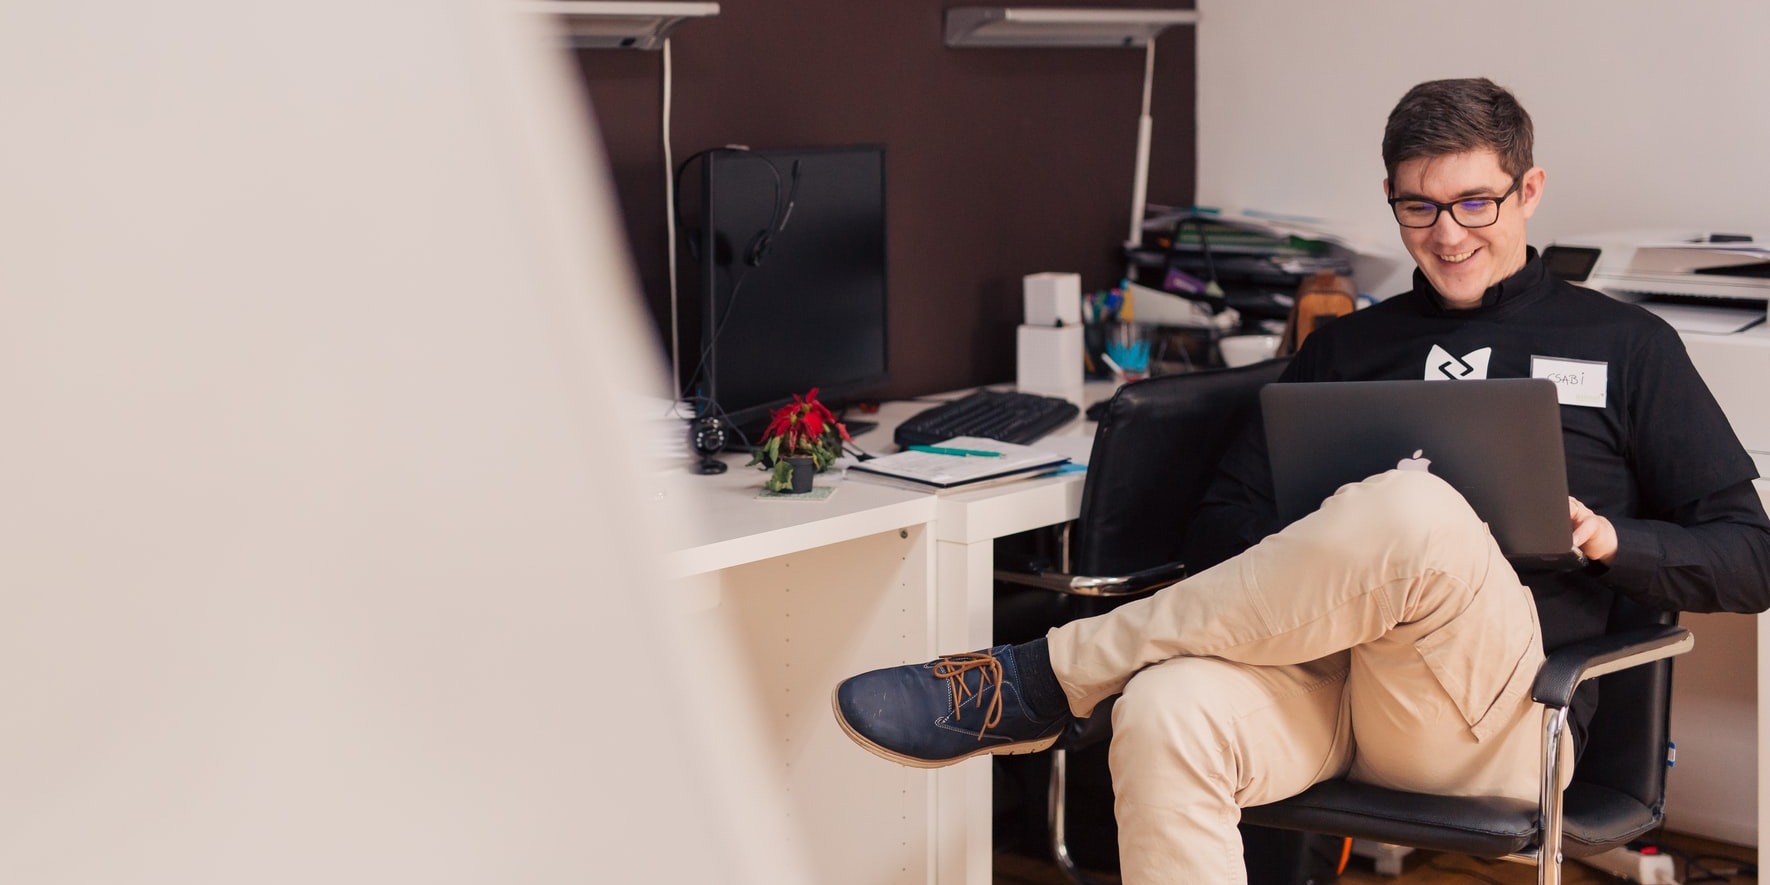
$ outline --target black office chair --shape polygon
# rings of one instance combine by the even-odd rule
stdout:
[[[1538,883],[1559,883],[1562,858],[1598,854],[1655,828],[1662,822],[1670,699],[1670,657],[1691,649],[1694,637],[1665,613],[1647,610],[1620,597],[1612,612],[1609,635],[1553,651],[1538,673],[1532,696],[1544,706],[1544,786],[1538,803],[1414,794],[1340,780],[1321,783],[1293,798],[1243,811],[1243,824],[1303,831],[1538,864]],[[1137,595],[1178,580],[1187,571],[1178,558],[1188,523],[1224,452],[1256,406],[1258,388],[1276,379],[1286,362],[1280,359],[1245,367],[1150,378],[1121,388],[1102,415],[1091,454],[1081,509],[1065,552],[1070,569],[1032,574],[998,571],[998,580],[1056,591],[1074,602],[1072,618],[1098,612],[1103,602]],[[1106,737],[1105,709],[1071,729],[1052,756],[1048,810],[1052,855],[1073,882],[1089,882],[1069,854],[1066,838],[1066,753]],[[1569,761],[1557,753],[1572,693],[1580,682],[1601,676],[1602,703],[1591,725],[1587,747],[1566,792],[1551,788]]]
[[[997,599],[997,641],[1025,641],[1058,624],[1103,612],[1123,602],[1183,578],[1188,572],[1180,553],[1191,517],[1211,482],[1215,466],[1258,403],[1257,390],[1278,377],[1289,360],[1278,359],[1243,367],[1158,376],[1121,386],[1099,417],[1078,517],[1062,529],[1048,566],[1027,571],[999,568],[995,576],[1004,584],[1038,589]],[[1045,800],[1050,850],[1057,865],[1078,885],[1090,882],[1071,852],[1069,825],[1071,763],[1079,764],[1083,786],[1106,781],[1104,743],[1109,733],[1110,701],[1086,721],[1077,723],[1049,756],[1049,783]],[[1111,817],[1109,796],[1096,812]]]

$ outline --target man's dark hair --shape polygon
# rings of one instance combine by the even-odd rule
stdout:
[[[1388,176],[1392,179],[1398,166],[1407,160],[1490,149],[1496,153],[1502,170],[1516,178],[1532,167],[1533,127],[1529,115],[1510,92],[1485,78],[1431,80],[1411,88],[1389,115],[1381,148]]]

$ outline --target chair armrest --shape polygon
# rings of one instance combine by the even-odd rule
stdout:
[[[997,569],[994,573],[996,580],[1078,596],[1107,597],[1119,597],[1141,594],[1184,578],[1188,572],[1185,564],[1175,562],[1121,576],[1091,576],[1073,575],[1053,570],[1040,570],[1028,573]]]
[[[1577,686],[1588,679],[1684,653],[1694,646],[1694,636],[1686,627],[1665,625],[1628,630],[1571,644],[1549,654],[1539,670],[1532,689],[1532,699],[1546,706],[1564,708],[1569,704]]]

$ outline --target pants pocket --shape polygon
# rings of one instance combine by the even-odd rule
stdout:
[[[1415,642],[1415,648],[1436,681],[1460,713],[1478,742],[1509,724],[1508,713],[1516,708],[1516,702],[1529,688],[1542,661],[1541,643],[1534,603],[1527,589],[1520,586],[1516,590],[1479,592],[1464,612]]]

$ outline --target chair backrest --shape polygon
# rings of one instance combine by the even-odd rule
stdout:
[[[1241,367],[1151,377],[1122,386],[1109,402],[1096,431],[1072,549],[1071,571],[1080,574],[1125,574],[1178,560],[1190,519],[1213,477],[1219,460],[1258,404],[1258,389],[1278,378],[1288,359],[1276,359]]]

